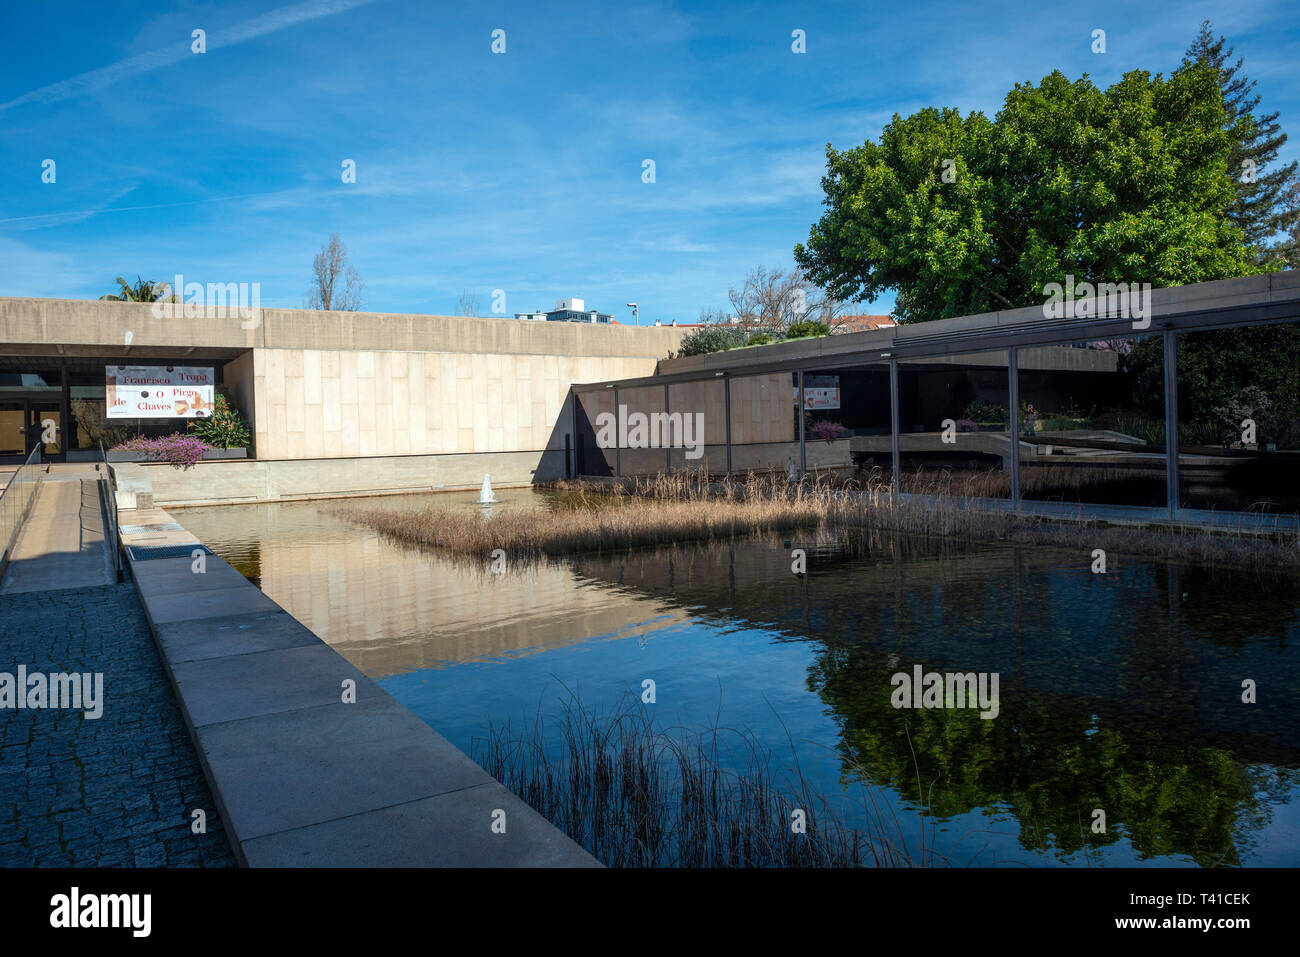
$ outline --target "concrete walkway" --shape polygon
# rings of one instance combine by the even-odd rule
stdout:
[[[123,542],[133,550],[128,562],[158,646],[238,860],[250,866],[598,866],[598,862],[218,557],[203,553],[199,542],[159,508],[120,511]],[[148,547],[170,546],[180,555],[150,557]]]
[[[53,466],[37,490],[30,514],[22,529],[0,586],[0,594],[14,594],[105,585],[116,582],[111,549],[106,541],[98,484],[103,475],[91,466]]]

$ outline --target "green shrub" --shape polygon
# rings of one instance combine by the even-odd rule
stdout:
[[[746,331],[738,325],[716,324],[706,326],[688,334],[682,340],[677,356],[681,357],[713,353],[745,345],[748,337]]]
[[[188,431],[214,448],[247,448],[250,440],[249,430],[238,409],[223,391],[218,391],[215,397],[213,413],[209,417],[190,421]]]
[[[824,336],[829,335],[829,326],[823,322],[811,320],[805,320],[791,324],[786,331],[786,338],[791,339]]]
[[[978,423],[991,424],[1005,424],[1008,420],[1007,407],[981,400],[977,400],[970,403],[963,412],[963,417]]]
[[[720,323],[706,326],[691,333],[684,337],[676,356],[681,357],[719,352],[744,346],[769,344],[779,341],[779,337],[767,331],[757,332],[749,330],[738,324]]]
[[[1087,427],[1087,420],[1083,418],[1057,413],[1042,416],[1042,430],[1050,432],[1082,429]]]

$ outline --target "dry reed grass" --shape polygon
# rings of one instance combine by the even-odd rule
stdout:
[[[828,529],[850,553],[866,547],[866,530],[884,530],[916,536],[949,538],[964,541],[995,541],[1086,550],[1101,548],[1110,553],[1166,559],[1211,567],[1219,566],[1243,568],[1258,573],[1291,573],[1300,568],[1300,531],[1280,528],[1271,531],[1217,530],[1187,525],[1172,527],[1158,525],[1112,524],[1090,518],[1082,504],[1076,512],[1052,517],[1015,514],[961,494],[953,494],[953,477],[934,474],[928,486],[916,475],[910,488],[925,499],[894,501],[883,475],[878,473],[868,479],[864,492],[856,496],[860,507],[850,515],[842,508]],[[977,474],[972,482],[958,485],[962,490],[983,488]]]
[[[487,737],[473,747],[473,756],[492,775],[605,864],[614,867],[906,867],[948,864],[934,849],[935,822],[909,814],[918,835],[910,842],[899,817],[866,787],[861,796],[864,828],[853,828],[803,776],[792,744],[792,760],[780,764],[749,732],[713,726],[700,733],[656,726],[645,707],[628,695],[609,712],[590,712],[572,695],[560,711],[558,735],[549,735],[540,717],[518,734],[508,726],[490,726]],[[791,827],[793,810],[805,811],[806,831],[798,834]]]
[[[407,542],[431,546],[455,555],[488,558],[493,550],[501,548],[515,561],[576,552],[600,552],[689,541],[727,539],[761,533],[819,526],[832,502],[830,489],[795,485],[785,487],[774,477],[757,477],[751,482],[718,487],[696,477],[676,475],[618,490],[584,483],[567,484],[561,508],[547,511],[496,505],[489,516],[463,506],[415,512],[377,509],[339,514]]]
[[[489,517],[462,505],[414,512],[385,509],[335,513],[402,541],[487,561],[495,549],[503,549],[513,562],[574,553],[600,553],[692,541],[724,540],[770,532],[803,531],[840,541],[849,551],[865,547],[864,531],[875,529],[913,535],[1095,549],[1213,565],[1242,566],[1256,571],[1300,569],[1300,532],[1278,529],[1270,533],[1145,525],[1114,525],[1088,518],[1082,505],[1077,514],[1051,518],[1012,514],[971,497],[993,492],[1000,479],[975,473],[954,476],[942,469],[909,474],[906,490],[925,497],[923,501],[897,499],[883,471],[878,469],[848,481],[810,477],[801,482],[789,482],[781,472],[751,473],[737,480],[714,481],[704,473],[680,472],[617,482],[560,482],[549,487],[558,493],[558,507],[550,511],[497,506]]]

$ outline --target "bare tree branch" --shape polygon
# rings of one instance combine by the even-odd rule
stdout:
[[[312,267],[312,284],[305,298],[304,308],[331,311],[358,311],[363,304],[364,283],[355,269],[348,261],[348,251],[336,231],[314,259]]]
[[[839,301],[807,279],[798,266],[787,272],[780,268],[771,270],[760,266],[751,271],[740,288],[730,288],[728,295],[734,313],[744,325],[755,330],[777,334],[784,333],[793,323],[805,321],[821,321],[832,329],[841,324],[849,304]]]

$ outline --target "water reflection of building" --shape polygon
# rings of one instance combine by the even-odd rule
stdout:
[[[381,540],[375,534],[322,515],[315,503],[276,506],[232,506],[177,511],[178,521],[238,567],[256,567],[262,590],[372,678],[455,662],[506,657],[573,645],[596,635],[635,636],[686,618],[686,612],[650,598],[586,580],[559,563],[540,564],[495,574],[466,562]],[[229,542],[224,538],[230,528],[254,529],[257,541]]]

